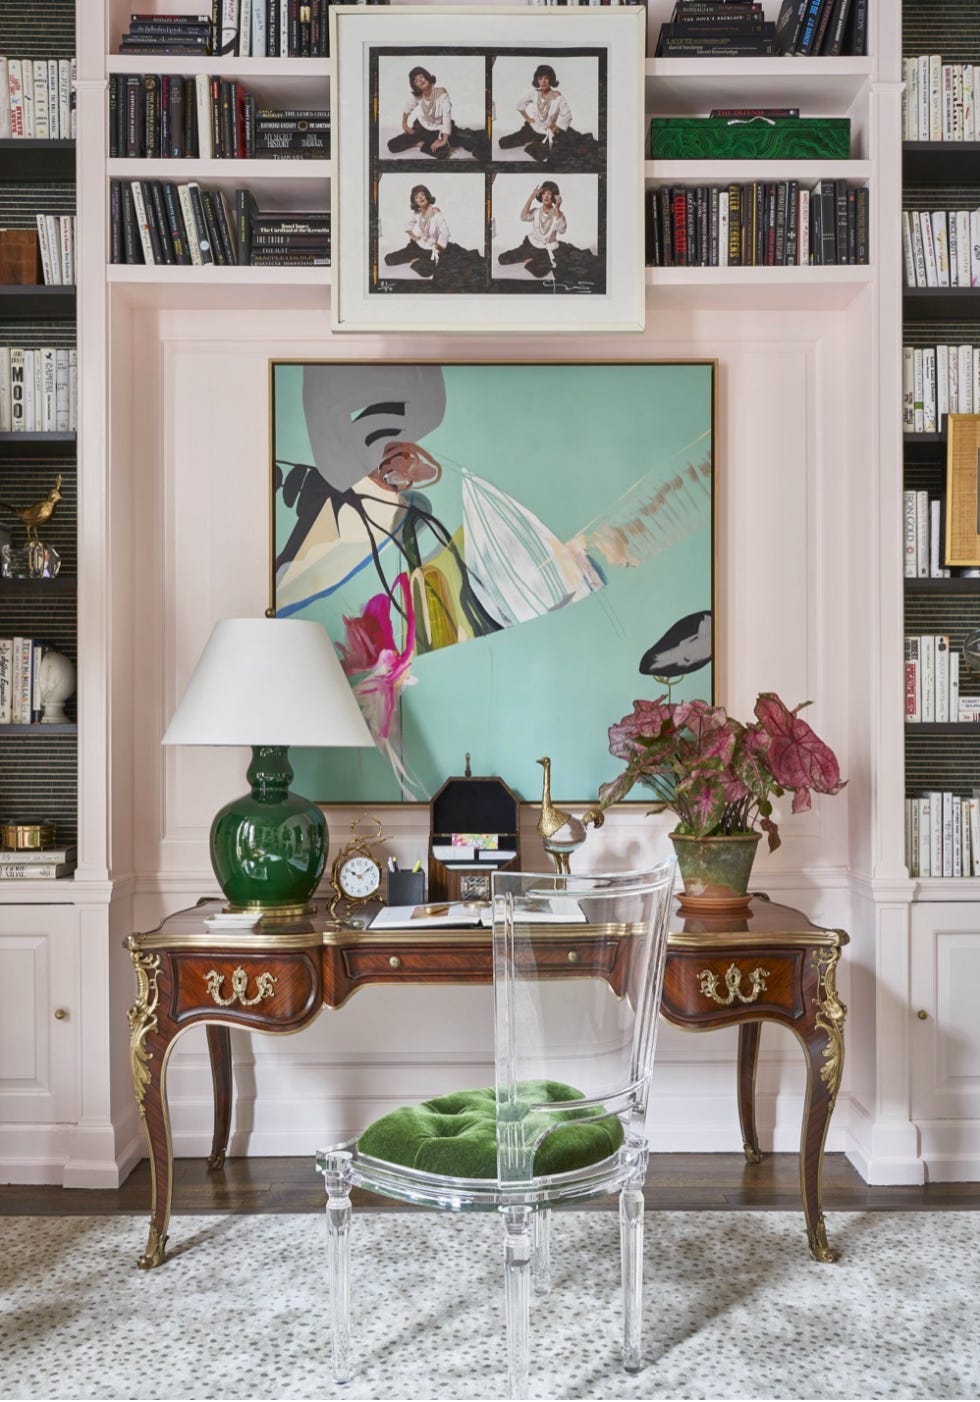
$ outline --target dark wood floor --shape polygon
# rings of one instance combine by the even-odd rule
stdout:
[[[749,1167],[741,1154],[658,1154],[651,1157],[646,1196],[650,1210],[797,1210],[800,1206],[798,1158],[795,1154],[767,1155],[761,1164]],[[322,1180],[314,1171],[311,1156],[230,1159],[219,1173],[209,1173],[202,1158],[176,1161],[173,1213],[211,1214],[220,1212],[299,1213],[322,1211],[324,1200]],[[843,1154],[828,1154],[824,1162],[824,1211],[980,1209],[980,1183],[933,1184],[923,1187],[877,1187],[866,1185]],[[141,1162],[119,1190],[84,1190],[12,1185],[0,1186],[0,1215],[107,1214],[143,1214],[148,1212],[150,1181],[148,1161]],[[380,1200],[363,1194],[357,1199],[364,1206],[383,1206]]]

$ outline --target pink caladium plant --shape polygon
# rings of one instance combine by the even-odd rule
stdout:
[[[678,833],[695,837],[730,836],[761,830],[767,834],[770,852],[781,845],[771,799],[793,792],[792,813],[809,810],[812,792],[835,794],[844,786],[835,754],[798,715],[808,702],[789,710],[774,692],[760,693],[754,706],[755,721],[745,725],[729,717],[725,709],[700,701],[671,703],[667,697],[634,701],[633,712],[609,728],[609,751],[627,764],[622,773],[599,790],[599,807],[604,808],[623,799],[638,782],[652,791],[656,800],[651,811],[676,813]]]

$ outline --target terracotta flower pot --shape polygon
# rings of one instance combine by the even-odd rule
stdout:
[[[684,882],[684,892],[678,897],[681,911],[726,914],[744,913],[749,907],[748,883],[761,832],[700,838],[671,832],[670,837],[675,849],[679,870]]]

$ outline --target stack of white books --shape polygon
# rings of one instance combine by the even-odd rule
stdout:
[[[56,879],[74,873],[77,863],[76,850],[73,845],[57,848],[29,850],[0,850],[0,880],[45,879]]]
[[[76,133],[75,91],[76,81],[76,61],[74,57],[37,59],[0,57],[0,139],[75,139]]]
[[[960,796],[950,791],[930,791],[905,799],[906,857],[910,875],[916,877],[963,877],[980,876],[980,798]]]

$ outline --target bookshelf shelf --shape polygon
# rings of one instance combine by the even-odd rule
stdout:
[[[930,578],[905,578],[905,590],[910,593],[959,594],[980,594],[980,577],[957,577],[948,579]]]
[[[75,180],[75,142],[71,140],[56,140],[25,138],[5,138],[0,141],[0,181],[40,180],[69,182]]]
[[[231,309],[252,311],[313,308],[328,310],[330,303],[331,269],[327,267],[262,267],[241,266],[207,267],[116,264],[106,267],[107,280],[114,297],[134,306],[210,311]]]
[[[0,740],[6,737],[29,736],[33,737],[44,736],[66,736],[77,735],[78,727],[76,722],[62,723],[4,724],[0,725]]]
[[[822,179],[839,179],[858,184],[869,181],[873,164],[865,160],[842,161],[812,160],[731,160],[725,161],[657,160],[645,162],[645,176],[648,182],[691,185],[723,182],[799,180],[801,184],[808,180],[813,184]]]
[[[716,106],[798,106],[809,115],[838,115],[851,109],[872,77],[871,61],[865,57],[812,58],[784,57],[761,57],[740,59],[654,58],[645,63],[647,115],[705,115]]]
[[[317,79],[322,83],[330,79],[330,58],[250,58],[211,56],[200,57],[169,55],[157,57],[153,55],[112,54],[107,56],[106,67],[109,73],[143,73],[193,75],[202,73],[217,77],[246,79],[257,77],[283,79]]]
[[[78,581],[73,577],[59,575],[50,579],[8,579],[0,578],[0,600],[12,595],[25,595],[43,592],[59,594],[75,593]]]
[[[968,722],[931,722],[927,723],[919,722],[906,723],[906,734],[907,738],[918,736],[925,739],[939,738],[954,735],[961,737],[966,734],[972,734],[976,738],[980,739],[980,723]]]
[[[911,433],[903,435],[903,452],[906,463],[915,463],[932,462],[944,456],[947,442],[945,431],[941,433]]]
[[[929,184],[960,183],[975,180],[978,160],[980,162],[980,142],[917,142],[903,142],[902,155],[904,180],[917,184]]]
[[[845,307],[872,285],[873,273],[870,265],[841,265],[824,267],[777,266],[678,268],[647,267],[646,285],[653,290],[650,300],[659,306],[773,310],[783,309],[803,310]]]
[[[2,432],[0,436],[0,460],[17,461],[27,459],[74,458],[77,447],[77,437],[76,433],[48,432],[29,433],[25,432]]]
[[[903,293],[903,308],[906,321],[930,321],[961,318],[972,320],[980,318],[980,288],[913,288],[905,287]]]
[[[1,285],[0,290],[0,317],[15,319],[37,319],[70,320],[75,318],[76,292],[75,287],[35,285]]]

